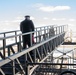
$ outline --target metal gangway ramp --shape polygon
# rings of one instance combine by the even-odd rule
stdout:
[[[62,25],[60,26],[47,26],[35,28],[35,31],[33,32],[26,33],[22,34],[19,30],[15,31],[6,32],[2,33],[0,33],[0,43],[1,41],[0,48],[0,75],[59,75],[59,73],[60,73],[62,69],[61,70],[60,68],[62,68],[62,65],[68,65],[66,64],[62,63],[62,64],[53,63],[53,53],[56,48],[60,45],[64,43],[64,38],[65,34],[67,31],[67,25]],[[23,42],[22,41],[22,36],[25,35],[29,34],[31,35],[30,39],[32,40],[32,33],[34,33],[35,43],[31,43],[31,47],[27,47],[26,49],[22,49]],[[58,69],[57,66],[60,65],[61,67]],[[31,55],[30,54],[31,51],[33,54],[33,56]],[[12,42],[9,42],[9,41],[11,38]],[[66,71],[66,69],[63,69],[63,71]],[[75,65],[73,64],[72,64],[71,65]],[[71,64],[67,64],[69,65]]]

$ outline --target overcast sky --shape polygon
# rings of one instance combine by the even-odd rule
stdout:
[[[50,25],[55,25],[53,24],[57,25],[61,25],[68,24],[71,30],[72,29],[74,32],[76,29],[76,25],[75,27],[76,23],[76,0],[0,0],[0,32],[3,31],[7,31],[19,29],[19,25],[22,20],[24,20],[24,16],[26,15],[30,15],[32,20],[33,20],[35,27],[39,26]]]

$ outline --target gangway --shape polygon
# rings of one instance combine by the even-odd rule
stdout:
[[[62,64],[54,63],[53,60],[53,53],[58,46],[62,44],[63,44],[64,40],[64,37],[67,30],[67,25],[63,25],[59,26],[48,26],[40,27],[36,28],[34,32],[24,33],[25,34],[20,33],[19,29],[18,31],[14,31],[8,32],[0,33],[1,39],[0,37],[0,42],[2,42],[2,45],[0,45],[0,75],[20,75],[18,74],[23,75],[56,75],[54,74],[58,75],[59,75],[59,74],[62,69],[62,72],[64,73],[63,71],[65,71],[68,69],[63,69],[57,68],[57,65],[76,65],[74,64],[68,64],[60,63]],[[34,33],[35,43],[36,44],[31,43],[31,47],[27,47],[26,49],[22,49],[23,42],[22,41],[22,36],[25,35],[29,34],[31,35],[30,39],[32,40],[32,33]],[[11,39],[14,41],[12,43],[8,43],[8,40]],[[33,54],[33,56],[31,55],[30,54],[31,50]],[[49,73],[43,72],[44,71],[46,71]],[[49,68],[50,66],[50,69],[47,69],[47,67]],[[42,69],[45,69],[43,71],[42,70]],[[11,34],[12,33],[14,34]],[[11,35],[8,35],[9,34]]]

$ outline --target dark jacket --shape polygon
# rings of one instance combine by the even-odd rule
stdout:
[[[29,20],[25,19],[25,20],[21,22],[20,27],[21,32],[24,33],[34,31],[34,25],[32,21],[33,20]]]

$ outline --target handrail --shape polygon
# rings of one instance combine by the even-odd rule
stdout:
[[[8,57],[4,60],[1,60],[0,62],[0,66],[4,65],[6,63],[10,62],[10,61],[15,59],[23,55],[28,53],[28,52],[32,51],[36,48],[50,41],[51,40],[52,40],[61,35],[64,34],[63,32],[62,34],[60,34],[49,39],[47,39],[47,40],[37,44],[29,48],[25,49],[21,52],[15,53],[14,56],[12,55]],[[30,65],[33,64],[35,63],[30,63],[32,64],[29,63]],[[10,59],[12,60],[9,60]],[[7,60],[8,60],[8,61],[7,62]],[[4,61],[5,61],[5,62],[4,63]],[[38,64],[38,63],[37,62],[37,64]],[[44,64],[45,64],[45,63],[44,62]]]
[[[40,30],[34,31],[26,33],[21,34],[23,33],[21,33],[16,35],[11,36],[13,35],[9,36],[8,36],[0,38],[0,40],[9,38],[14,37],[20,36],[23,35],[21,36],[25,35],[30,34],[41,31],[48,30],[46,29],[42,29]],[[54,28],[61,27],[63,26],[54,26],[56,27],[51,26],[50,27],[49,29],[52,27]],[[42,27],[38,27],[37,29],[40,28],[44,28]],[[2,32],[5,33],[11,33],[9,32]],[[21,30],[17,30],[15,31],[20,31]],[[45,26],[43,27],[47,27],[49,26]],[[65,26],[67,25],[62,25]],[[13,32],[14,32],[14,31],[10,31]],[[1,32],[0,34],[2,34]]]
[[[3,35],[3,37],[6,37],[6,34],[11,33],[15,33],[16,36],[17,32],[22,32],[19,30],[15,30],[13,31],[1,32],[0,35]],[[56,25],[51,25],[47,26],[37,27],[36,26],[35,31],[41,29],[43,29],[51,27],[59,27]],[[63,24],[62,26],[64,26]]]
[[[12,31],[1,32],[0,34],[4,34],[8,33],[17,32],[21,30],[14,30]],[[37,27],[34,29],[40,29],[46,27],[50,27],[52,25],[48,26]]]
[[[49,26],[48,27],[46,26],[48,28],[43,27],[45,28],[31,32],[25,33],[22,34],[22,33],[14,35],[4,37],[0,38],[0,41],[2,41],[3,46],[0,47],[0,51],[2,48],[3,52],[5,58],[5,54],[6,48],[10,48],[8,47],[17,45],[18,47],[18,49],[19,47],[21,51],[22,44],[21,46],[22,42],[22,37],[23,35],[27,35],[30,34],[31,35],[30,40],[31,38],[31,47],[33,45],[32,42],[32,33],[34,33],[34,37],[36,42],[34,43],[38,43],[43,42],[41,41],[48,39],[46,38],[51,38],[52,36],[57,35],[61,33],[65,32],[66,28],[65,29],[66,25],[62,25],[64,26],[57,26],[59,27],[55,26],[57,27]],[[13,38],[14,38],[14,39],[13,43],[12,43],[8,45],[7,40],[12,38]],[[42,28],[42,27],[41,26],[41,28]]]
[[[12,64],[11,68],[12,66],[12,69],[13,67],[12,72],[16,73],[15,72],[17,67],[18,69],[18,67],[14,65],[18,64],[19,65],[21,70],[25,72],[25,73],[22,74],[25,74],[26,73],[26,75],[30,75],[34,72],[32,71],[37,68],[37,66],[33,66],[33,67],[29,69],[30,71],[30,73],[29,73],[28,68],[29,66],[27,64],[27,60],[28,62],[30,58],[30,62],[33,63],[38,63],[37,58],[39,59],[39,62],[45,61],[53,51],[53,49],[54,51],[56,47],[64,42],[64,37],[66,30],[66,26],[64,25],[62,26],[52,26],[54,27],[50,26],[52,27],[49,26],[45,28],[44,26],[44,28],[36,29],[36,31],[32,32],[30,32],[22,34],[22,33],[14,35],[8,36],[6,36],[2,38],[0,38],[0,41],[2,41],[3,45],[4,46],[0,47],[0,58],[1,56],[0,62],[0,66],[3,71],[5,75],[5,72],[2,68],[3,67],[5,67],[5,65]],[[34,33],[34,37],[36,42],[34,43],[36,44],[31,44],[31,47],[29,47],[25,49],[22,48],[22,42],[23,44],[22,40],[22,36],[25,35],[29,34],[31,35],[30,39],[32,40],[32,33]],[[11,38],[15,38],[14,39],[15,42],[8,45],[7,44],[7,40]],[[32,53],[33,55],[33,57],[30,53],[30,52],[34,52]],[[28,71],[25,71],[25,67],[27,70]],[[17,74],[19,71],[16,72]],[[21,60],[22,59],[24,60]]]

